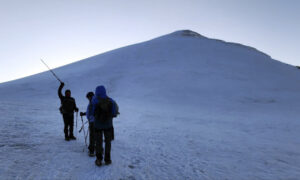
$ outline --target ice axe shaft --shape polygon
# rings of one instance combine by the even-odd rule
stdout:
[[[56,79],[61,83],[63,82],[58,78],[58,77],[48,65],[41,59],[40,59],[42,63],[46,66]]]

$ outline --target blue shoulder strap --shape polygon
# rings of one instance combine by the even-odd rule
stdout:
[[[116,106],[115,101],[111,98],[109,98],[112,103],[112,115],[116,115],[117,111],[116,113]]]

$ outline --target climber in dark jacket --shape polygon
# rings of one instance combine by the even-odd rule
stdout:
[[[60,111],[63,117],[64,122],[64,126],[65,140],[67,141],[72,140],[76,140],[76,138],[73,133],[74,119],[74,111],[78,113],[78,109],[76,105],[75,99],[72,97],[71,96],[71,92],[69,89],[65,91],[65,96],[62,95],[62,92],[61,92],[64,86],[64,83],[62,82],[58,90],[58,95],[61,101],[61,104]]]

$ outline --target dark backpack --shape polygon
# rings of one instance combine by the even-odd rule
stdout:
[[[61,108],[60,106],[61,113],[66,114],[64,113],[70,114],[74,112],[75,107],[75,103],[74,99],[70,98],[66,98],[62,101]]]
[[[98,98],[98,103],[95,108],[95,119],[100,121],[101,122],[105,122],[112,118],[112,108],[113,104],[111,100],[108,98]]]

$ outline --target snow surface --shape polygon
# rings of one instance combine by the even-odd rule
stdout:
[[[49,72],[42,73],[14,81],[0,84],[0,179],[111,179],[115,180],[164,179],[180,180],[187,179],[300,179],[300,123],[299,119],[300,105],[300,71],[294,67],[284,64],[253,48],[237,44],[207,38],[191,31],[186,30],[176,32],[142,43],[122,48],[89,58],[54,70],[72,92],[81,111],[85,111],[87,103],[85,94],[101,84],[107,87],[109,95],[117,101],[120,107],[121,115],[114,120],[116,138],[112,145],[112,165],[99,168],[94,165],[95,158],[88,157],[86,151],[82,134],[77,133],[78,141],[64,142],[62,118],[58,110],[60,104],[57,94],[58,83]],[[78,118],[78,130],[81,123]]]

